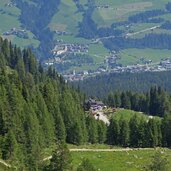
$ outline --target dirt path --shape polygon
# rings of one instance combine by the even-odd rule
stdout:
[[[154,148],[125,148],[111,149],[89,149],[83,148],[81,149],[69,149],[70,152],[125,152],[129,151],[142,150],[150,150]],[[46,161],[51,159],[53,157],[51,156],[44,158],[43,161]]]
[[[6,163],[5,161],[1,160],[0,159],[0,163],[7,167],[11,168],[11,165]]]
[[[134,150],[129,148],[121,149],[86,149],[82,148],[84,149],[70,149],[71,152],[118,152],[127,151],[131,151]]]
[[[127,33],[126,36],[129,37],[142,33],[152,30],[156,29],[160,27],[160,25],[158,25],[156,26],[142,30],[137,32],[131,33]]]
[[[137,150],[135,151],[142,150],[150,150],[155,148],[120,148],[116,149],[118,148],[114,149],[88,149],[84,148],[82,149],[70,149],[70,152],[120,152],[129,151],[133,151]]]

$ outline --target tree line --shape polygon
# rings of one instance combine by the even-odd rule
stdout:
[[[96,97],[102,99],[106,98],[110,92],[118,91],[122,92],[122,91],[143,92],[148,92],[151,87],[158,86],[165,90],[166,90],[171,93],[171,84],[170,86],[171,78],[171,71],[166,71],[164,72],[154,72],[134,73],[114,73],[99,75],[95,77],[85,79],[85,80],[72,83],[75,87],[79,89],[83,92],[88,96]],[[90,87],[92,88],[90,90],[89,86]]]
[[[117,91],[113,93],[110,93],[105,101],[110,107],[117,107],[134,110],[134,111],[138,111],[143,112],[150,115],[163,117],[166,114],[171,112],[170,103],[171,105],[171,94],[170,94],[165,91],[160,88],[162,87],[152,87],[149,92],[143,93],[134,93],[130,91],[123,92],[119,92]]]

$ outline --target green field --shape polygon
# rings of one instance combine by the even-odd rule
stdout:
[[[116,1],[110,0],[102,1],[104,0],[96,0],[96,5],[108,5],[111,7],[107,8],[103,8],[95,9],[94,13],[93,14],[93,19],[99,27],[109,26],[113,23],[117,21],[126,20],[130,15],[146,10],[158,8],[162,9],[164,8],[166,3],[170,1],[166,0],[161,1],[153,0],[148,1],[136,0],[130,0],[129,2],[125,0]]]
[[[49,25],[49,26],[51,30],[66,31],[75,35],[78,33],[78,23],[82,21],[82,15],[81,13],[77,13],[77,9],[75,3],[73,1],[63,0],[62,0],[60,6],[59,5],[59,10],[56,14],[52,19],[50,24]]]
[[[147,150],[136,150],[125,152],[126,151],[122,152],[72,152],[74,170],[76,170],[76,167],[80,164],[83,159],[89,159],[96,169],[102,171],[143,171],[145,166],[151,162],[151,158],[154,154],[156,150],[154,149],[149,149]],[[167,149],[161,149],[161,150],[163,154],[161,155],[167,156],[167,158],[169,162],[169,168],[171,168],[171,150]]]
[[[0,21],[3,21],[1,22],[0,23],[0,35],[4,38],[6,38],[11,41],[15,44],[16,44],[21,47],[26,47],[31,45],[36,48],[39,46],[39,41],[35,39],[34,40],[34,35],[29,31],[27,31],[27,33],[29,37],[28,39],[20,38],[14,35],[4,36],[2,36],[3,33],[8,31],[12,29],[13,28],[20,29],[24,29],[22,28],[21,28],[21,24],[19,20],[20,13],[21,13],[19,9],[17,7],[13,6],[8,6],[6,5],[12,1],[8,0],[1,0],[0,3],[0,11],[1,9],[0,16]],[[31,1],[26,0],[26,1],[31,3]]]
[[[131,120],[129,119],[135,115],[137,115],[137,117],[140,117],[148,119],[148,116],[144,114],[141,112],[136,112],[131,110],[127,110],[123,109],[125,110],[119,110],[113,114],[113,118],[114,117],[119,120],[121,118],[123,118],[127,120]]]
[[[109,4],[111,4],[109,8],[106,8],[96,9],[93,15],[93,18],[97,25],[102,27],[107,26],[109,26],[114,22],[127,19],[130,14],[134,14],[133,13],[142,11],[148,8],[153,6],[153,3],[149,2],[136,2],[132,1],[132,4],[130,1],[129,3],[127,2],[120,4],[120,2],[117,6],[114,1],[113,4],[110,0],[110,3],[107,3],[106,1],[107,6]],[[102,4],[100,3],[99,3],[100,5]]]
[[[162,148],[159,148],[155,149],[133,149],[126,151],[108,151],[103,152],[99,151],[97,152],[93,151],[85,152],[71,152],[73,170],[76,171],[77,168],[81,163],[84,159],[89,159],[96,169],[96,170],[103,171],[144,171],[144,167],[145,167],[150,163],[151,163],[153,155],[157,152],[155,151],[160,151],[162,156],[167,158],[168,164],[168,168],[171,168],[171,151],[170,149]],[[9,169],[2,164],[0,164],[0,170],[3,171],[9,171]],[[108,147],[104,145],[101,145],[99,146],[104,148],[101,149],[111,149],[108,145]],[[71,145],[72,149],[74,148]],[[99,145],[95,145],[98,147]],[[123,149],[119,149],[117,150],[121,150]],[[88,149],[91,149],[91,145],[90,148]],[[80,150],[80,147],[76,147],[79,148]]]
[[[10,29],[16,27],[14,28],[19,28],[20,26],[20,21],[19,23],[18,18],[20,14],[20,10],[18,8],[14,7],[8,7],[5,5],[11,1],[9,0],[1,0],[0,3],[0,11],[1,9],[0,16],[0,33],[10,30]]]
[[[141,64],[143,63],[139,60],[142,58],[143,58],[147,60],[152,60],[152,63],[157,63],[155,62],[159,63],[161,59],[166,58],[171,58],[171,50],[167,50],[151,49],[138,49],[132,48],[134,49],[127,49],[120,51],[119,56],[122,59],[118,60],[118,63],[122,63],[124,66],[129,65],[138,64],[136,63]]]
[[[89,49],[89,53],[88,53],[94,60],[95,61],[97,62],[95,63],[103,63],[106,56],[107,56],[109,52],[103,45],[104,44],[92,44],[94,45],[90,45]]]

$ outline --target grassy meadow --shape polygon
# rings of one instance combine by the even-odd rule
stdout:
[[[140,59],[143,58],[146,60],[152,60],[152,63],[159,63],[161,59],[170,58],[171,58],[171,50],[163,49],[165,50],[155,49],[143,49],[129,48],[131,49],[127,49],[120,51],[118,55],[121,59],[117,61],[119,62],[117,63],[122,63],[124,66],[129,65],[135,64],[137,63],[142,64],[142,60],[141,62]]]
[[[140,149],[142,150],[137,150],[118,152],[73,152],[71,153],[73,158],[74,171],[76,170],[76,168],[81,162],[85,158],[90,160],[97,170],[102,171],[144,171],[144,167],[151,162],[151,159],[153,155],[154,155],[156,150],[154,149],[150,149],[146,150]],[[162,153],[162,155],[167,157],[169,164],[168,164],[170,169],[171,167],[171,150],[167,149],[160,149]]]

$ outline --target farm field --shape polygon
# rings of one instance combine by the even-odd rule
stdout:
[[[136,63],[142,64],[142,61],[139,59],[144,58],[146,60],[152,60],[152,63],[159,63],[161,59],[171,58],[171,50],[167,50],[151,49],[138,49],[132,48],[134,49],[127,49],[120,51],[119,56],[121,59],[117,61],[125,66],[128,65],[138,64]]]
[[[106,1],[100,0],[96,0],[96,5],[102,6],[103,5],[109,5],[109,8],[100,8],[95,10],[93,14],[93,18],[97,25],[100,26],[109,26],[114,22],[118,21],[122,21],[128,18],[131,14],[136,14],[134,13],[141,12],[147,10],[158,8],[162,9],[168,1],[169,0],[160,1],[154,0],[156,1],[150,1],[134,0],[130,0],[129,2],[125,0],[117,1],[108,0]]]

